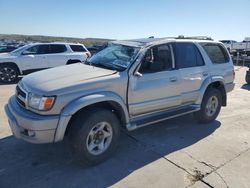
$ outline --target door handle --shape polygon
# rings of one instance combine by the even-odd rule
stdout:
[[[208,76],[208,73],[207,72],[203,72],[202,74],[204,77]]]
[[[170,81],[172,82],[176,82],[177,81],[177,77],[170,77]]]

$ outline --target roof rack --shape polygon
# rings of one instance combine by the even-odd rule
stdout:
[[[197,36],[185,37],[184,35],[180,35],[175,39],[190,39],[203,40],[209,40],[213,41],[214,40],[210,37],[204,36]]]

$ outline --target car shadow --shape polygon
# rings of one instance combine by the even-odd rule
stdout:
[[[241,86],[241,88],[246,90],[250,91],[250,84],[245,84]]]
[[[22,78],[23,77],[18,77],[16,81],[12,83],[4,83],[0,81],[0,85],[13,85],[18,83]]]
[[[220,127],[220,122],[216,121],[208,124],[197,124],[193,119],[191,114],[186,116],[177,118],[142,128],[132,132],[122,131],[120,142],[116,152],[110,159],[96,166],[90,167],[84,167],[73,161],[71,155],[65,147],[65,143],[38,145],[31,144],[18,140],[11,136],[0,140],[0,187],[20,187],[18,188],[37,187],[57,188],[64,187],[106,187],[114,185],[135,171],[171,153],[192,145],[210,135]]]

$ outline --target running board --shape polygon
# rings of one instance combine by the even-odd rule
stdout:
[[[200,110],[200,107],[197,105],[193,105],[191,106],[180,108],[173,110],[169,110],[165,111],[157,112],[153,114],[147,115],[142,116],[133,118],[129,124],[127,124],[127,129],[130,131],[146,126],[152,124],[167,120],[168,119],[169,119],[181,116],[187,114],[195,112]]]

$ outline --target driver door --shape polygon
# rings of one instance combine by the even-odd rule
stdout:
[[[29,73],[35,71],[44,69],[48,68],[47,54],[49,53],[49,45],[41,44],[43,45],[36,45],[29,48],[24,51],[21,55],[19,59],[20,66],[21,64],[25,73]]]
[[[155,112],[160,110],[167,109],[177,106],[181,104],[180,85],[180,75],[179,70],[175,70],[173,51],[172,46],[168,44],[156,46],[148,50],[143,60],[142,61],[138,72],[131,76],[129,81],[128,100],[129,111],[132,116],[135,116],[151,112]]]

